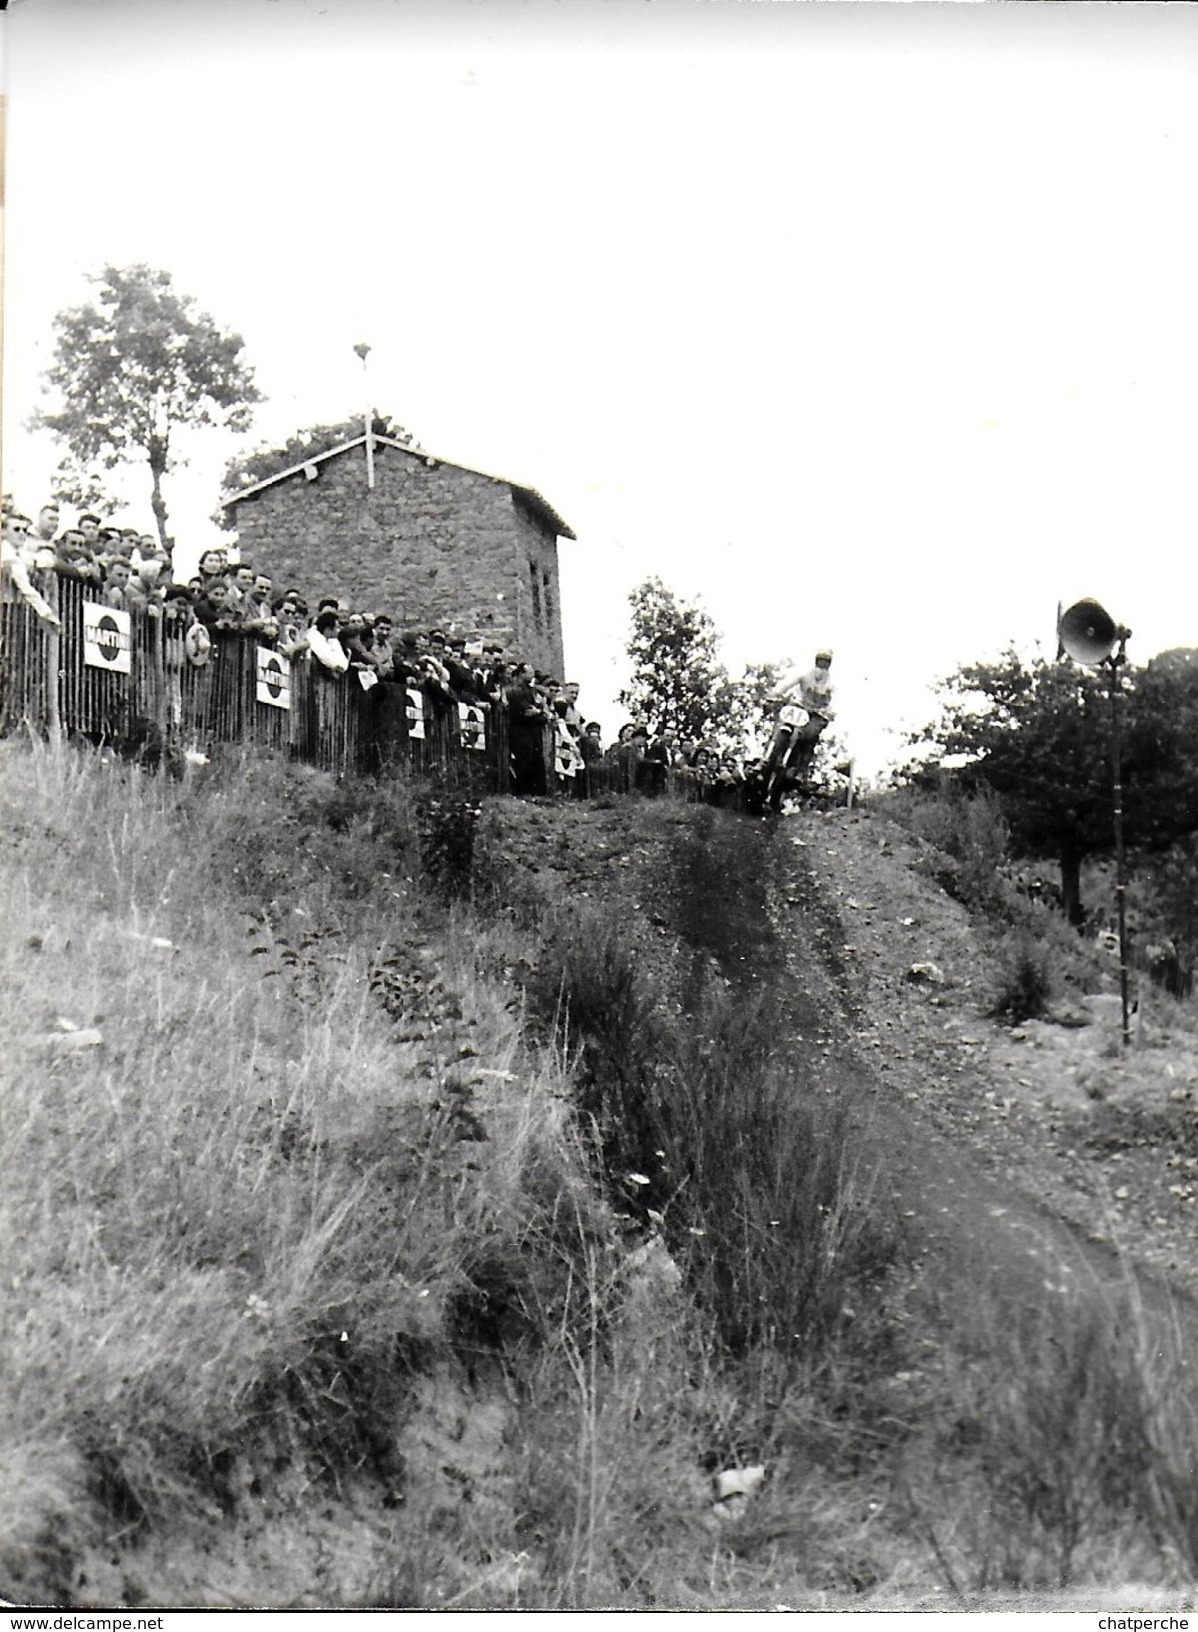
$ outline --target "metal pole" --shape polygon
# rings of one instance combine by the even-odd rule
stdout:
[[[1124,661],[1127,632],[1120,629],[1120,648],[1109,658],[1112,737],[1111,748],[1113,795],[1113,815],[1116,867],[1116,882],[1115,886],[1119,945],[1122,1040],[1124,1048],[1130,1044],[1129,1004],[1129,980],[1126,914],[1126,890],[1121,749],[1121,686],[1120,667]]]
[[[364,419],[367,477],[368,490],[373,490],[375,484],[373,436],[373,407],[368,404]],[[364,385],[367,378],[367,359],[371,348],[366,342],[358,342],[353,348],[355,354],[359,356],[363,365]]]

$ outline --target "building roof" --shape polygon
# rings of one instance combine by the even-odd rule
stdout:
[[[534,488],[435,456],[388,436],[375,433],[372,438],[373,446],[394,448],[431,466],[444,465],[471,473],[506,486],[560,536],[572,540],[577,536],[564,520]],[[220,501],[222,508],[227,508],[307,469],[365,444],[366,437],[364,433],[352,439],[311,455],[268,477],[224,496]]]

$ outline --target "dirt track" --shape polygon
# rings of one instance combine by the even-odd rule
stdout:
[[[788,967],[787,991],[820,992],[836,1016],[816,1045],[823,1058],[854,1077],[869,1108],[862,1117],[862,1146],[879,1165],[883,1195],[894,1202],[937,1275],[951,1277],[966,1298],[983,1285],[1022,1303],[1088,1286],[1111,1298],[1126,1288],[1128,1271],[1116,1245],[1156,1284],[1152,1303],[1180,1300],[1178,1312],[1198,1328],[1193,1292],[1195,1218],[1182,1185],[1167,1189],[1179,1173],[1166,1150],[1136,1147],[1142,1176],[1132,1193],[1130,1153],[1095,1138],[1097,1121],[1108,1121],[1109,1104],[1088,1098],[1082,1086],[1097,1057],[1109,1078],[1119,1078],[1129,1104],[1190,1070],[1189,1056],[1172,1046],[1170,1075],[1145,1051],[1114,1063],[1102,1058],[1105,1046],[1100,1027],[1068,1033],[1075,1058],[1072,1076],[1034,1027],[1013,1029],[986,1018],[987,954],[965,911],[918,871],[916,851],[884,819],[840,811],[785,819],[771,827],[766,845],[775,892],[772,912]],[[935,963],[945,979],[935,986],[908,979],[913,964]],[[809,1061],[812,1041],[804,1033],[805,1000],[792,1017]]]
[[[640,958],[654,962],[688,1008],[713,969],[748,999],[777,1006],[779,1046],[802,1084],[846,1098],[859,1133],[862,1173],[872,1173],[874,1205],[889,1209],[907,1233],[928,1282],[959,1311],[985,1305],[1023,1309],[1087,1289],[1107,1309],[1135,1277],[1153,1308],[1175,1312],[1198,1337],[1198,1211],[1184,1165],[1198,1155],[1198,1118],[1185,1095],[1198,1079],[1198,1056],[1158,1023],[1154,1042],[1114,1059],[1102,1025],[1073,1030],[1039,1024],[1013,1029],[985,1017],[995,967],[986,931],[928,875],[919,847],[890,822],[866,810],[811,813],[768,820],[640,801],[562,811],[551,804],[510,801],[494,808],[499,825],[487,849],[505,874],[508,899],[536,897],[545,905],[586,896],[618,915]],[[944,979],[929,986],[906,978],[916,963],[935,963]]]

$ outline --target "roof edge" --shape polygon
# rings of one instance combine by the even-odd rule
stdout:
[[[564,520],[535,489],[506,477],[493,475],[411,446],[381,434],[375,434],[372,439],[374,444],[388,446],[431,464],[441,464],[473,474],[508,487],[513,494],[517,494],[552,525],[556,535],[577,542],[577,536]],[[225,509],[303,471],[309,466],[316,465],[366,443],[366,433],[313,455],[246,487],[224,496],[219,500],[221,508]]]

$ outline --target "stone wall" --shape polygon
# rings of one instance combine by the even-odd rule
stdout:
[[[320,474],[311,482],[301,471],[230,507],[242,556],[273,578],[278,588],[299,587],[313,607],[320,594],[335,594],[357,609],[391,612],[398,627],[475,629],[510,646],[539,666],[561,677],[563,662],[556,534],[506,482],[387,446],[375,448],[375,488],[367,488],[365,450],[359,446],[314,467]]]
[[[515,624],[517,649],[529,655],[533,661],[557,677],[565,680],[562,644],[560,595],[556,538],[518,497],[512,494],[512,523],[515,542],[517,587]],[[537,650],[545,654],[543,659],[532,656]]]

